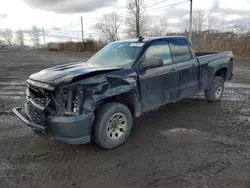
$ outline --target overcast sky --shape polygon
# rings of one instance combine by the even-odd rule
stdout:
[[[98,22],[98,18],[105,14],[115,11],[120,16],[121,20],[125,17],[127,0],[1,0],[0,5],[0,29],[9,28],[13,30],[22,29],[27,31],[34,25],[45,29],[46,39],[48,41],[69,40],[70,38],[73,40],[77,40],[81,38],[80,25],[80,17],[83,16],[83,21],[85,37],[97,37],[98,33],[93,29],[93,25]],[[200,9],[209,10],[215,13],[215,14],[220,21],[229,24],[239,24],[250,25],[250,0],[193,0],[194,9]],[[163,0],[147,0],[148,11],[147,14],[149,15],[151,23],[158,22],[161,17],[168,20],[170,26],[174,31],[181,30],[185,27],[188,18],[189,10],[189,2],[184,3],[173,7],[167,7],[168,5],[179,2],[182,2],[186,0],[168,0],[155,6],[150,6]],[[166,8],[159,9],[165,5]]]

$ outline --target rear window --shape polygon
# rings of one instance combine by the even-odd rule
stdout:
[[[169,42],[172,53],[173,61],[174,63],[178,63],[188,61],[192,59],[192,57],[187,43],[186,40],[182,39],[173,39],[175,40],[170,40]]]

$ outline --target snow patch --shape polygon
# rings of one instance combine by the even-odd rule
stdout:
[[[11,86],[7,86],[2,88],[2,90],[22,90],[20,89],[24,90],[25,88],[25,86],[17,86],[13,85]]]
[[[27,83],[25,82],[0,82],[0,85],[6,86],[13,85],[19,85],[17,86],[23,85],[27,85]]]
[[[250,84],[246,84],[236,83],[230,82],[226,82],[225,85],[226,88],[245,88],[250,89]]]
[[[10,99],[17,100],[21,99],[25,99],[25,97],[23,96],[1,96],[0,94],[0,99],[5,99],[3,100]]]
[[[25,92],[0,92],[0,95],[17,95],[17,94],[21,95],[25,95]]]

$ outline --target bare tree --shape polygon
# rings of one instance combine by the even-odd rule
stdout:
[[[104,15],[102,19],[100,19],[99,23],[95,24],[94,28],[99,32],[100,32],[105,39],[106,40],[110,42],[112,42],[118,40],[118,31],[120,26],[118,16],[116,13],[112,13]]]
[[[153,25],[150,30],[149,35],[152,36],[161,36],[166,35],[168,31],[167,32],[168,28],[168,21],[166,19],[162,19],[161,18],[160,23],[156,24]]]
[[[41,31],[37,26],[32,26],[32,28],[30,34],[31,39],[35,47],[38,48],[40,47],[40,43]]]
[[[207,12],[206,18],[207,18],[208,31],[211,32],[211,30],[212,30],[216,27],[217,23],[217,19],[216,18],[213,14],[212,12]]]
[[[197,9],[199,10],[194,11],[193,18],[193,27],[195,32],[201,32],[203,28],[204,24],[206,20],[206,14],[204,10],[203,10]]]
[[[222,33],[227,31],[227,25],[226,21],[222,21],[218,22],[218,24],[216,26],[216,31]]]
[[[13,37],[13,33],[11,29],[4,29],[3,31],[2,29],[0,33],[3,39],[4,39],[7,44],[11,46],[12,44]]]
[[[16,33],[16,41],[19,45],[23,47],[24,45],[24,35],[23,30],[19,29]]]
[[[239,25],[234,25],[234,29],[237,34],[243,34],[248,32],[248,28],[247,25],[237,24]]]
[[[129,12],[130,16],[126,17],[126,24],[128,28],[127,30],[128,36],[129,37],[138,37],[141,35],[145,34],[147,30],[147,26],[148,20],[145,14],[146,5],[145,0],[129,0],[127,6],[128,14]]]
[[[0,29],[0,44],[4,44],[4,42],[2,38],[2,31]]]

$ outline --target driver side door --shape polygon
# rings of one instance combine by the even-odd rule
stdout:
[[[179,98],[179,75],[176,64],[173,64],[172,59],[171,53],[168,41],[163,39],[161,39],[152,42],[144,54],[144,58],[161,58],[163,61],[163,66],[148,69],[144,70],[139,70],[139,79],[142,104],[142,112],[146,112],[154,109],[160,106],[174,101]],[[144,62],[139,62],[142,63]]]

